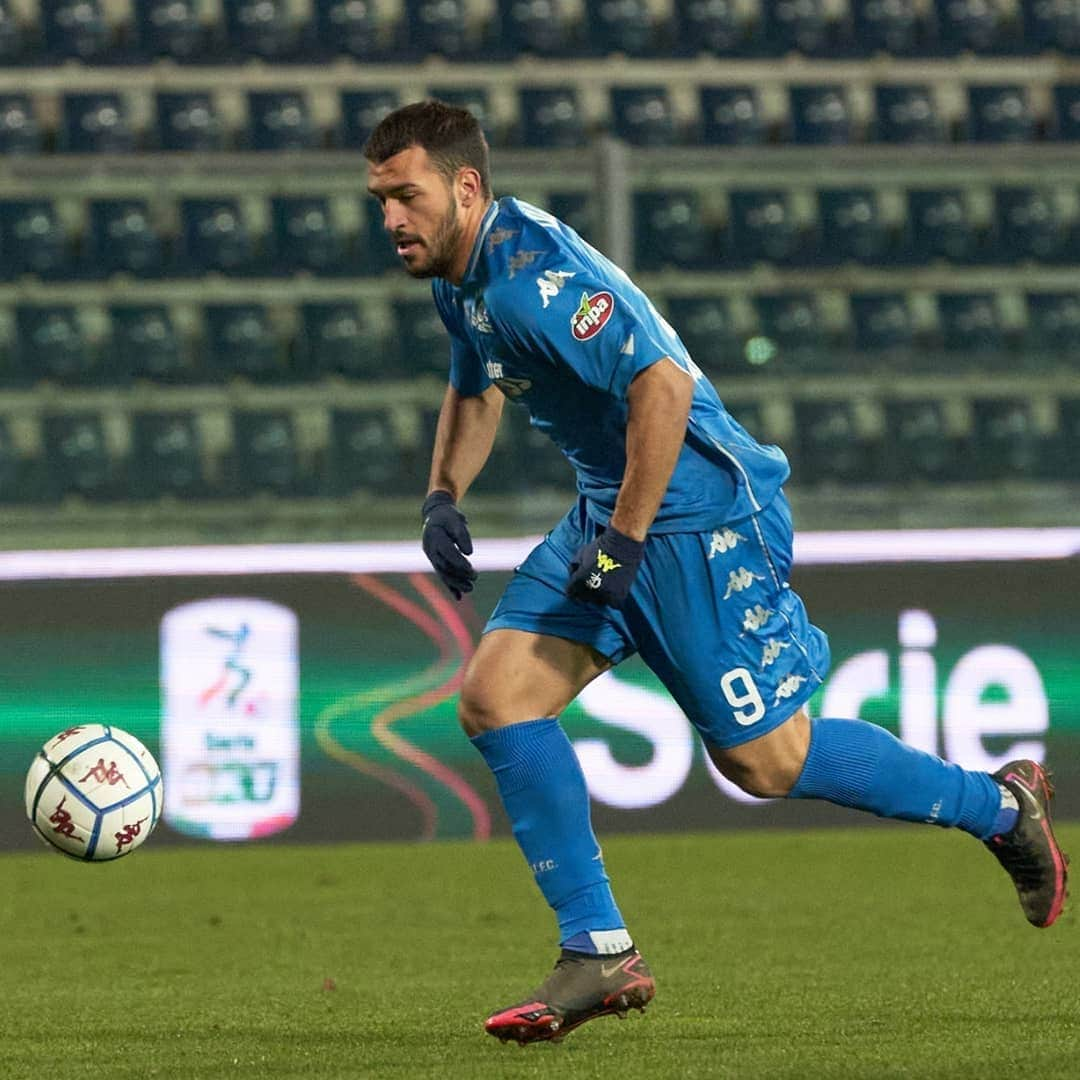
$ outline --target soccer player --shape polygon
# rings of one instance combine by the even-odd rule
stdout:
[[[486,1019],[488,1033],[523,1043],[560,1037],[586,1020],[648,1004],[656,987],[616,905],[591,824],[586,782],[558,716],[592,679],[637,651],[693,722],[719,771],[754,796],[826,800],[886,817],[959,828],[984,842],[1012,878],[1028,921],[1042,928],[1054,923],[1065,901],[1067,864],[1051,831],[1049,776],[1036,761],[1014,761],[993,774],[973,772],[906,745],[880,726],[853,719],[809,719],[803,707],[829,668],[829,645],[789,585],[793,524],[782,488],[790,470],[779,447],[759,445],[733,420],[670,326],[626,274],[554,217],[515,198],[492,199],[486,141],[475,118],[464,110],[431,100],[402,107],[382,119],[367,141],[369,187],[408,274],[433,280],[433,299],[451,337],[449,380],[437,426],[429,488],[422,510],[423,547],[442,581],[458,599],[473,588],[472,543],[459,503],[490,453],[504,401],[528,409],[532,423],[557,443],[576,471],[578,500],[518,569],[492,614],[466,673],[459,704],[460,722],[491,769],[516,840],[558,922],[561,956],[540,988]]]

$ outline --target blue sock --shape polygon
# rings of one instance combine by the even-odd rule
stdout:
[[[585,952],[620,952],[631,944],[613,897],[591,822],[587,786],[578,759],[557,718],[543,718],[485,732],[471,739],[492,771],[516,839],[545,898],[557,915],[561,944]]]
[[[957,827],[983,840],[1000,833],[1008,819],[1002,812],[1002,793],[996,781],[987,773],[970,771],[904,744],[884,728],[866,721],[842,719],[819,719],[811,722],[811,736],[807,759],[789,798],[820,798],[844,806],[870,811],[882,817],[930,823],[945,827]]]

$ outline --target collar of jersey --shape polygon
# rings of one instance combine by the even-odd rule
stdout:
[[[484,243],[498,213],[499,209],[498,200],[494,200],[486,212],[482,220],[466,270],[461,283],[463,285],[469,282],[476,269]]]

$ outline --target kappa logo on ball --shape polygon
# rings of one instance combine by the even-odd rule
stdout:
[[[579,341],[586,341],[597,335],[608,322],[614,309],[614,298],[610,292],[604,291],[590,296],[586,293],[582,294],[580,305],[571,318],[571,326],[574,338]]]

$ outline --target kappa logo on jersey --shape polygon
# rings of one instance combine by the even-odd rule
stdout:
[[[546,270],[543,276],[536,279],[542,301],[542,305],[545,310],[552,299],[556,298],[564,286],[567,280],[575,276],[575,272]]]
[[[571,318],[571,326],[574,338],[579,341],[586,341],[597,335],[608,322],[614,309],[614,299],[611,293],[604,291],[590,296],[583,292],[579,307]]]
[[[518,230],[512,229],[500,228],[491,230],[488,236],[486,245],[489,256],[500,245],[518,234]]]
[[[508,278],[512,280],[518,272],[530,266],[542,253],[540,250],[521,250],[512,255],[508,261]]]

